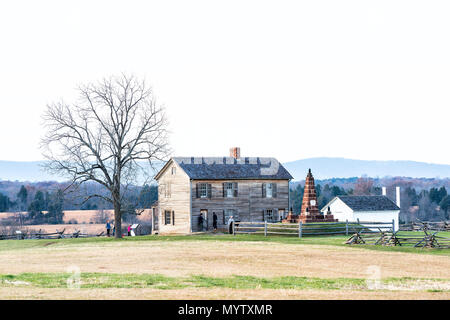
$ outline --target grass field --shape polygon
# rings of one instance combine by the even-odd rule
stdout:
[[[90,238],[80,239],[0,241],[0,299],[221,299],[450,299],[450,249],[422,249],[406,247],[354,246],[343,245],[346,236],[297,238],[291,237],[266,237],[254,235],[191,235],[187,236],[154,236],[132,237],[117,240],[110,238]]]

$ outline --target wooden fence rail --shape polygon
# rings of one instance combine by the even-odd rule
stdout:
[[[402,234],[401,230],[394,232],[381,232],[376,235],[365,235],[358,232],[354,233],[346,242],[346,244],[380,245],[391,246],[410,246],[418,248],[435,248],[446,249],[450,248],[450,238],[446,237],[438,236],[438,230],[432,233],[428,230],[423,230],[423,234],[412,235],[408,234]]]
[[[233,224],[233,234],[264,234],[264,236],[273,235],[281,235],[301,237],[307,236],[326,235],[348,235],[352,233],[368,234],[382,232],[393,232],[395,229],[395,225],[394,220],[390,222],[356,221],[352,222],[347,221],[343,222],[334,222],[330,223],[326,222],[312,223],[297,223],[287,224],[267,222],[237,222]]]
[[[419,221],[415,222],[412,222],[400,225],[400,231],[421,231],[425,230],[438,231],[450,231],[450,221],[430,222]]]
[[[10,240],[15,239],[19,240],[30,239],[51,239],[74,238],[101,237],[104,233],[104,231],[98,234],[89,234],[83,233],[79,230],[72,233],[65,233],[65,228],[64,230],[51,233],[45,233],[40,231],[33,233],[23,232],[19,232],[13,235],[9,234],[9,235],[0,234],[0,240]]]

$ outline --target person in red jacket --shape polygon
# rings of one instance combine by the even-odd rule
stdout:
[[[129,225],[127,229],[128,233],[128,236],[131,236],[131,225]]]

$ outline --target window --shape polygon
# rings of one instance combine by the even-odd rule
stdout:
[[[267,209],[263,211],[263,220],[269,222],[273,222],[273,210],[271,209]]]
[[[201,185],[200,183],[200,197],[202,198],[206,198],[207,196],[207,184],[202,183]]]
[[[229,182],[225,182],[227,183],[223,183],[223,197],[231,198],[233,197],[237,197],[238,195],[238,184],[234,182],[233,183]]]
[[[262,197],[265,198],[276,198],[277,196],[277,184],[275,183],[262,183]]]
[[[233,183],[226,183],[224,184],[225,188],[225,197],[233,197]]]
[[[171,196],[171,185],[172,184],[169,183],[165,184],[163,190],[164,188],[164,197],[166,198],[170,198]]]
[[[176,174],[176,167],[172,167],[171,170],[171,174],[174,175]]]
[[[159,195],[162,197],[166,198],[170,198],[171,196],[171,185],[169,184],[161,184],[159,187]]]
[[[211,184],[203,183],[199,183],[196,185],[197,191],[197,198],[211,198]]]
[[[167,225],[170,225],[171,223],[171,218],[172,212],[169,210],[165,210],[164,213],[164,219],[165,223],[163,224]]]
[[[272,185],[273,184],[270,183],[266,184],[266,197],[268,198],[272,198],[273,192],[272,192],[273,190]]]

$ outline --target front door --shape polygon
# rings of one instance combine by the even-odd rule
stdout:
[[[285,209],[278,209],[278,215],[279,221],[281,221],[286,218],[285,213]]]

